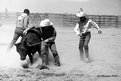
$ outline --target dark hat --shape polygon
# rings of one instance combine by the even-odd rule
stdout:
[[[30,13],[29,9],[24,9],[24,12],[22,13],[26,13],[28,16]]]

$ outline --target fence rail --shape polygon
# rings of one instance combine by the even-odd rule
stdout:
[[[31,13],[30,18],[32,19],[30,19],[32,24],[37,25],[39,25],[40,21],[45,18],[49,18],[55,25],[66,26],[70,27],[74,27],[76,23],[77,23],[79,19],[73,14],[62,14],[46,13]],[[94,21],[101,27],[121,27],[121,16],[109,15],[87,15],[87,17],[88,17]],[[0,22],[3,23],[16,23],[16,21],[17,17],[22,13],[0,13]]]

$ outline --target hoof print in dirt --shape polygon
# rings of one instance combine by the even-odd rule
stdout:
[[[50,68],[45,65],[39,65],[35,68],[39,68],[40,70],[44,69],[48,69]]]

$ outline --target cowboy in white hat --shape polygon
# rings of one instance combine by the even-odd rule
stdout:
[[[81,59],[87,61],[85,62],[89,62],[90,58],[89,60],[89,49],[88,45],[91,37],[91,28],[94,27],[97,29],[99,34],[103,33],[102,32],[99,27],[95,22],[90,19],[89,20],[86,16],[86,13],[82,12],[84,11],[80,11],[80,12],[75,15],[81,20],[76,24],[76,25],[74,29],[74,30],[79,37],[80,37],[79,46],[79,50],[81,58]],[[85,54],[85,59],[84,56],[84,52]]]
[[[47,64],[47,60],[46,55],[47,57],[47,51],[45,51],[49,48],[51,51],[54,57],[55,63],[55,65],[60,66],[60,62],[58,53],[56,47],[55,41],[56,35],[56,31],[54,27],[53,28],[53,24],[49,19],[45,19],[40,22],[40,27],[42,34],[42,39],[43,41],[41,47],[42,45],[41,50],[41,51],[43,62],[42,60],[43,65],[46,65]]]
[[[41,27],[50,26],[54,24],[48,19],[45,19],[41,21],[40,24]]]

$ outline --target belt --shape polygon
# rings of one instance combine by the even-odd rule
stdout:
[[[82,35],[86,35],[91,33],[89,32],[84,32],[86,33],[82,33]]]

